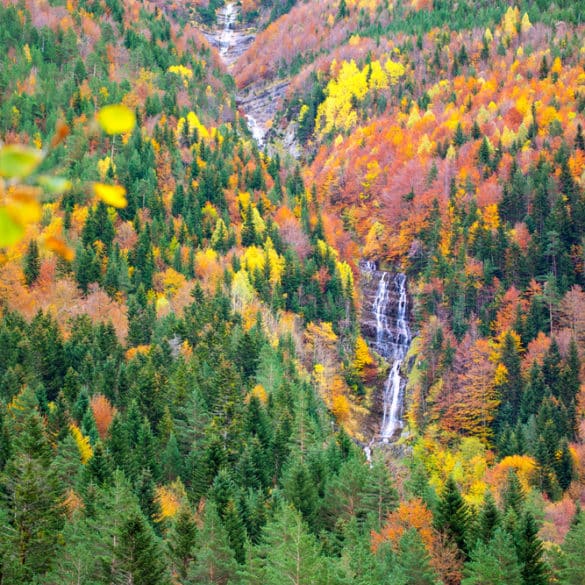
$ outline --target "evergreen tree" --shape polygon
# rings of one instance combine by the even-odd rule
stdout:
[[[185,583],[196,585],[224,585],[235,577],[237,564],[233,552],[228,543],[228,537],[213,502],[206,501],[203,526],[199,533],[196,559],[188,569],[188,579]]]
[[[116,584],[136,583],[142,585],[164,585],[170,582],[163,559],[161,547],[152,529],[140,512],[134,511],[121,523],[117,537],[116,545],[114,549],[114,562],[112,568],[111,583]]]
[[[582,585],[585,581],[585,522],[582,512],[578,511],[568,532],[563,543],[554,558],[555,570],[555,574],[560,585]]]
[[[282,480],[285,494],[287,498],[301,514],[310,527],[314,527],[319,509],[319,502],[317,490],[313,479],[306,465],[299,459],[292,461],[289,467],[284,473]]]
[[[538,536],[538,529],[535,519],[529,511],[525,511],[517,530],[514,541],[516,546],[516,550],[521,567],[521,572],[523,581],[523,585],[548,585],[548,569],[544,561],[543,556],[544,551],[542,542]]]
[[[254,221],[253,206],[249,203],[245,209],[243,225],[242,226],[241,239],[242,245],[246,247],[256,245],[258,242],[258,235],[256,230],[256,226]]]
[[[38,246],[36,240],[32,239],[29,243],[24,259],[24,265],[23,270],[27,286],[32,286],[37,280],[40,274],[40,269],[41,265]]]
[[[399,568],[394,581],[406,585],[434,585],[437,581],[437,576],[430,563],[430,557],[418,532],[415,529],[411,528],[404,532],[399,542],[399,549],[396,558],[396,562]]]
[[[511,537],[499,526],[495,531],[493,536],[487,544],[480,541],[472,551],[470,555],[470,559],[465,566],[463,579],[460,585],[523,585],[521,569]]]
[[[445,485],[437,506],[437,512],[435,518],[435,524],[438,530],[442,532],[465,554],[467,550],[466,536],[470,518],[470,512],[467,505],[463,499],[453,478],[450,476]]]
[[[162,459],[162,473],[165,483],[169,483],[173,481],[178,477],[182,475],[183,463],[175,434],[171,431]]]
[[[337,16],[337,20],[341,20],[349,16],[349,11],[347,7],[346,0],[340,0],[338,7]]]
[[[517,475],[513,470],[510,470],[508,474],[507,481],[503,494],[503,507],[505,512],[512,509],[519,517],[523,509],[524,499],[523,490]]]
[[[300,585],[319,585],[332,582],[327,577],[327,565],[319,553],[319,547],[314,537],[309,534],[306,526],[299,513],[289,506],[282,504],[276,513],[274,519],[267,524],[263,531],[262,543],[253,549],[252,556],[244,583],[248,585],[280,585],[284,582]]]
[[[500,514],[490,490],[486,494],[483,505],[480,511],[479,518],[479,537],[484,543],[488,543],[493,537],[497,528],[500,523]]]
[[[172,526],[167,537],[167,541],[168,555],[170,560],[171,572],[181,580],[186,580],[189,568],[195,557],[198,531],[197,525],[194,518],[193,513],[188,505],[182,505],[174,519]]]

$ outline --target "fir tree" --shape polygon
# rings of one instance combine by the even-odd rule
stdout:
[[[37,280],[39,278],[41,265],[38,246],[36,240],[32,239],[29,243],[24,259],[24,265],[23,270],[27,286],[32,286]]]
[[[469,561],[465,566],[463,579],[460,585],[523,585],[521,569],[511,538],[502,528],[497,527],[493,536],[488,543],[478,542],[477,546],[472,550]]]
[[[437,513],[435,519],[435,524],[438,529],[449,537],[465,555],[467,551],[467,545],[466,541],[467,529],[470,519],[470,513],[466,503],[463,499],[453,478],[449,477],[445,485],[437,506]]]
[[[114,563],[111,578],[113,583],[134,583],[142,585],[164,585],[170,582],[163,559],[161,547],[152,529],[140,512],[133,512],[121,523],[118,534],[117,543],[114,549]]]
[[[235,577],[237,564],[233,552],[228,543],[228,539],[225,529],[222,524],[214,504],[208,500],[205,506],[203,526],[199,533],[196,559],[189,568],[187,584],[224,585]]]
[[[569,531],[566,536],[564,541],[554,558],[555,574],[560,585],[582,585],[585,581],[585,522],[582,511],[577,511]]]
[[[174,520],[171,528],[167,537],[167,544],[172,573],[177,576],[182,580],[186,580],[189,568],[195,558],[198,530],[192,511],[188,505],[184,504],[179,510]]]
[[[521,572],[523,581],[523,585],[548,585],[548,569],[544,561],[543,556],[544,551],[542,542],[538,536],[538,529],[535,519],[529,511],[525,511],[520,523],[515,536],[515,540],[516,550],[521,567]]]

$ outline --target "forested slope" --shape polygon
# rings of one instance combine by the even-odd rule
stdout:
[[[196,27],[213,27],[219,3],[5,0],[0,7],[0,293],[0,583],[273,584],[579,584],[584,582],[582,353],[585,349],[584,192],[585,37],[577,2],[493,2],[242,2],[242,20],[262,30],[229,74]],[[397,447],[376,449],[370,464],[357,442],[371,439],[371,410],[387,367],[360,336],[361,304],[358,261],[363,257],[408,275],[416,337],[408,357],[407,430]],[[303,153],[299,163],[274,147],[260,153],[236,104],[236,90],[278,80],[290,82],[287,97],[273,124],[273,136],[293,128]]]

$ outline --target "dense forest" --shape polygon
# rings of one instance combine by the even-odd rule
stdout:
[[[579,2],[444,0],[196,0],[1,0],[0,13],[0,585],[283,585],[584,585],[585,577],[585,293],[585,14]],[[391,365],[367,342],[364,261],[407,277],[413,341],[401,367],[405,382],[402,435],[389,444],[377,442],[380,396]],[[266,148],[259,148],[242,95],[271,95],[273,87],[284,88],[271,102]],[[225,7],[232,4],[249,46],[227,66],[224,62]]]

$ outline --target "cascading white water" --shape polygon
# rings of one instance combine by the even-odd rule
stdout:
[[[235,50],[244,37],[246,42],[254,38],[237,31],[236,27],[239,11],[239,9],[235,2],[228,2],[225,6],[219,9],[217,13],[217,19],[218,25],[222,27],[215,43],[219,50],[220,55],[222,59],[228,66],[236,60],[239,52]],[[253,138],[261,149],[265,147],[265,138],[267,131],[265,127],[249,111],[245,114],[248,125]]]
[[[234,30],[238,12],[235,3],[227,3],[225,7],[218,12],[218,21],[220,18],[223,24],[223,28],[218,40],[220,56],[225,59],[227,54],[234,42]]]
[[[376,337],[374,347],[379,354],[392,362],[391,370],[385,384],[383,396],[383,418],[380,430],[380,439],[386,443],[393,439],[402,428],[401,412],[402,408],[402,395],[405,382],[402,377],[400,371],[401,366],[410,346],[411,334],[408,324],[408,300],[406,282],[406,276],[400,273],[395,275],[393,280],[389,272],[376,271],[375,263],[368,262],[364,264],[364,269],[372,274],[372,277],[379,277],[376,295],[372,306],[372,310],[376,325]],[[392,301],[397,303],[395,311],[391,311],[389,305]],[[396,314],[395,321],[389,318],[389,314]]]

